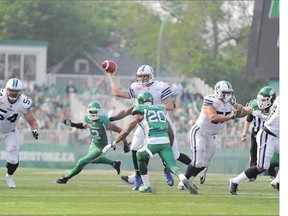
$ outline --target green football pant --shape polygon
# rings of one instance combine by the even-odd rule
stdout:
[[[271,160],[270,164],[276,167],[279,167],[279,153],[274,153]]]
[[[176,166],[176,164],[172,150],[170,145],[169,143],[167,144],[149,144],[144,146],[137,151],[137,161],[139,166],[140,174],[142,175],[146,175],[148,171],[147,167],[146,162],[145,162],[147,158],[157,153],[158,153],[161,158],[165,163],[168,169],[172,172],[177,176],[178,176],[182,173],[179,167]]]
[[[99,147],[92,143],[91,143],[89,147],[89,151],[86,155],[79,159],[77,163],[66,177],[69,179],[76,175],[80,173],[85,166],[90,163],[95,164],[107,164],[112,166],[114,163],[114,161],[108,158],[104,157],[99,157],[102,153],[103,146],[99,148]]]

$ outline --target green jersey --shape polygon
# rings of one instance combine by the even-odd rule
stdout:
[[[145,134],[147,143],[150,144],[165,144],[170,143],[168,135],[168,124],[166,120],[166,115],[167,111],[161,106],[157,106],[145,104],[141,104],[137,106],[132,110],[132,115],[139,114],[143,115],[144,117],[142,121],[138,123],[143,129]]]
[[[108,142],[107,133],[106,129],[108,124],[110,123],[109,119],[106,115],[102,115],[98,120],[94,121],[93,121],[89,119],[87,114],[85,114],[84,117],[84,123],[88,123],[86,124],[90,125],[89,130],[92,137],[92,139],[93,143],[102,145],[103,146],[107,145]]]

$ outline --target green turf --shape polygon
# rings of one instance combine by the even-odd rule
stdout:
[[[176,183],[173,187],[169,187],[166,183],[162,173],[152,172],[150,174],[151,185],[154,192],[153,194],[141,194],[140,192],[131,190],[132,186],[121,181],[119,176],[117,176],[114,170],[105,171],[101,170],[96,171],[90,170],[84,170],[78,175],[73,178],[65,185],[56,184],[55,180],[68,172],[68,170],[19,168],[15,175],[14,179],[17,184],[17,189],[7,189],[3,183],[0,187],[0,215],[138,215],[238,215],[279,215],[279,193],[270,187],[268,176],[259,176],[256,182],[244,182],[239,187],[239,195],[233,196],[228,192],[227,180],[233,175],[215,175],[208,173],[206,182],[201,186],[198,177],[195,182],[199,189],[199,195],[192,195],[186,190],[181,192],[177,188],[178,180],[175,176]],[[128,170],[121,173],[124,174],[129,174]]]

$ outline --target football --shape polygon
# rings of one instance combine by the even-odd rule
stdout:
[[[112,73],[116,71],[117,67],[116,61],[115,63],[113,60],[104,60],[101,64],[102,68],[107,72],[108,72]]]

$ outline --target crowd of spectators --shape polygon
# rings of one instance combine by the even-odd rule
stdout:
[[[24,94],[32,98],[35,116],[39,123],[40,130],[47,129],[58,130],[67,130],[67,127],[63,126],[63,124],[59,124],[63,118],[70,117],[70,112],[69,91],[60,92],[53,86],[48,87],[44,85],[40,86],[35,86],[33,91],[26,90]],[[188,134],[191,127],[195,122],[201,110],[203,99],[203,95],[197,91],[193,85],[185,85],[185,81],[184,83],[177,81],[171,85],[173,92],[173,99],[175,103],[176,109],[171,115],[171,116],[179,134]],[[223,147],[230,146],[242,146],[243,144],[239,139],[242,133],[242,128],[244,124],[242,120],[237,119],[225,123],[223,134],[225,140],[222,140]],[[105,107],[107,111],[110,109],[109,114],[117,112],[111,103],[111,107]],[[73,91],[76,95],[81,96],[77,91]],[[24,120],[21,126],[25,127]]]

